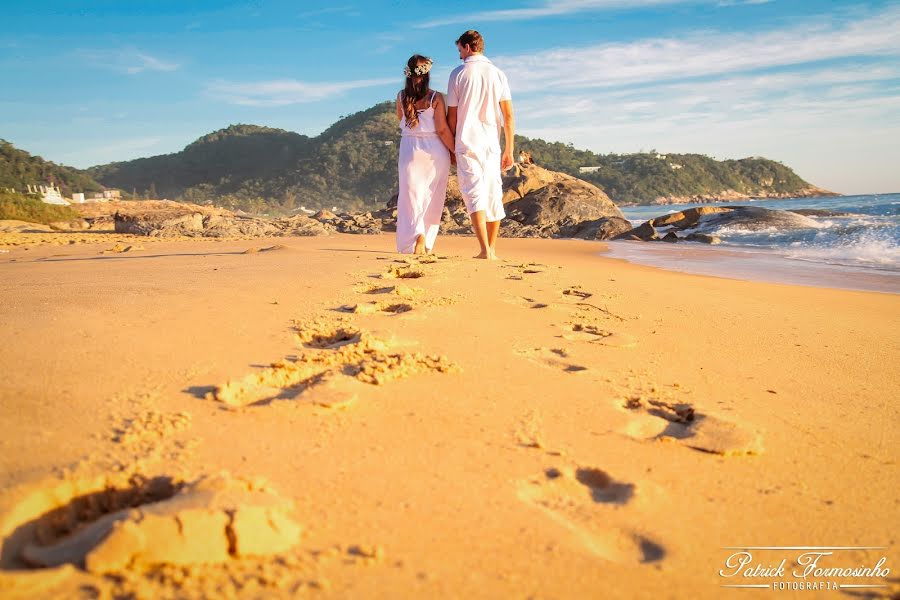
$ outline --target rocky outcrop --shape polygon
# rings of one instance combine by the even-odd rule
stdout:
[[[624,232],[631,230],[632,226],[630,222],[623,217],[611,216],[589,221],[584,221],[570,228],[561,228],[560,233],[560,237],[569,237],[590,240],[606,240],[611,239]]]
[[[721,243],[721,238],[709,233],[725,227],[747,231],[758,231],[770,229],[788,230],[793,229],[816,228],[820,224],[798,211],[774,210],[760,207],[742,206],[709,206],[693,208],[651,219],[634,228],[619,234],[615,239],[650,241],[657,240],[672,242],[683,240],[714,244]],[[688,232],[685,237],[678,236],[679,232]],[[705,231],[687,231],[701,228]],[[820,214],[816,212],[809,214]]]
[[[855,216],[855,214],[853,213],[841,211],[834,211],[826,209],[792,209],[790,212],[806,216],[823,217],[838,217]]]
[[[621,223],[609,219],[624,219],[623,214],[604,192],[594,185],[566,174],[550,171],[531,164],[515,164],[503,179],[505,209],[507,214],[505,222],[516,222],[520,227],[510,227],[514,236],[516,231],[540,237],[586,237],[592,239],[608,239],[604,235],[621,228]]]
[[[292,235],[303,236],[326,235],[336,229],[305,215],[298,215],[273,219],[235,214],[226,210],[172,202],[119,202],[113,218],[115,232],[158,237],[207,237],[218,238],[241,237],[272,237]]]
[[[730,212],[739,207],[727,207],[711,206],[709,207],[698,207],[675,213],[665,215],[649,220],[647,223],[654,227],[659,227],[672,226],[678,229],[686,229],[695,225],[699,222],[700,218],[706,215],[726,212]]]
[[[710,194],[675,196],[660,196],[654,199],[650,204],[666,205],[672,204],[735,202],[757,199],[778,199],[839,196],[839,194],[813,185],[791,192],[779,192],[768,190],[758,190],[752,193],[745,193],[730,189]]]
[[[657,231],[650,220],[636,227],[628,230],[617,235],[612,239],[619,240],[651,241],[658,239]]]
[[[336,214],[325,209],[310,216],[303,214],[278,218],[263,218],[212,207],[164,201],[109,203],[106,208],[91,208],[98,214],[83,215],[85,221],[111,219],[117,232],[160,237],[186,236],[191,237],[267,237],[291,235],[325,235],[332,232],[358,234],[377,234],[396,231],[397,199],[395,194],[383,209],[368,212]],[[503,179],[504,201],[507,216],[501,225],[504,237],[557,237],[605,240],[632,229],[616,205],[596,186],[566,174],[550,171],[534,165],[516,164]],[[441,226],[441,234],[471,234],[471,225],[455,175],[451,175],[449,182]]]
[[[344,213],[337,215],[328,211],[321,211],[311,218],[340,233],[365,234],[380,234],[384,231],[393,231],[396,227],[396,209],[387,209],[374,213],[370,212],[360,213]]]
[[[615,204],[596,186],[565,174],[547,170],[532,164],[515,164],[503,179],[503,200],[507,215],[501,224],[503,237],[556,237],[606,240],[632,227]],[[455,175],[450,176],[440,230],[442,234],[471,234],[471,224]],[[388,201],[386,209],[374,216],[384,215],[385,211],[392,211],[391,219],[382,216],[382,226],[386,227],[389,222],[395,223],[397,196],[395,195]]]
[[[187,235],[194,235],[203,231],[203,214],[199,212],[161,211],[148,211],[129,214],[116,213],[114,217],[115,232],[140,235],[165,237]]]
[[[722,239],[717,236],[699,233],[692,233],[687,235],[684,239],[687,241],[692,241],[704,243],[713,245],[722,243]]]

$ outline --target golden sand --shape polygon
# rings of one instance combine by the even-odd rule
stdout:
[[[440,238],[437,256],[414,258],[393,254],[391,235],[236,241],[162,241],[107,234],[17,232],[0,239],[0,334],[0,431],[0,567],[0,597],[186,597],[457,598],[716,597],[764,592],[724,590],[721,584],[773,582],[720,577],[732,546],[844,546],[884,548],[840,551],[826,558],[833,565],[868,566],[883,556],[898,573],[898,464],[900,301],[896,295],[768,284],[671,273],[600,257],[601,244],[580,241],[501,240],[501,262],[474,261],[472,238]],[[898,579],[869,577],[875,597],[898,593]],[[757,551],[757,562],[778,562],[777,551]],[[803,598],[839,594],[814,590]]]

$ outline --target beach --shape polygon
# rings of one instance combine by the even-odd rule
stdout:
[[[212,241],[143,239],[112,234],[47,233],[44,244],[6,245],[0,257],[0,374],[2,450],[0,462],[1,597],[46,597],[681,598],[758,597],[765,591],[721,586],[819,582],[802,597],[836,597],[839,584],[871,584],[872,598],[898,594],[898,462],[900,303],[896,294],[747,281],[666,271],[603,256],[604,243],[575,240],[501,239],[499,262],[473,261],[474,238],[440,236],[434,257],[396,255],[393,235],[343,235]],[[890,575],[861,577],[729,577],[729,556],[754,545],[753,565],[795,560],[801,551],[779,547],[842,547],[819,561],[824,566],[869,567],[885,556]],[[73,539],[111,513],[145,512],[121,518],[135,533],[115,541]],[[75,556],[74,565],[27,568],[31,563]]]

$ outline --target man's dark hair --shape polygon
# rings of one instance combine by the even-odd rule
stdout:
[[[468,45],[473,52],[484,52],[484,42],[483,38],[479,32],[475,30],[466,30],[455,42],[462,47]]]

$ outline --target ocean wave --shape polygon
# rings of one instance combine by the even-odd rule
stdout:
[[[880,236],[873,232],[869,232],[860,236],[847,239],[837,240],[829,245],[816,245],[799,243],[791,245],[784,256],[789,259],[822,262],[834,265],[874,268],[895,271],[900,271],[900,247],[896,240]]]

